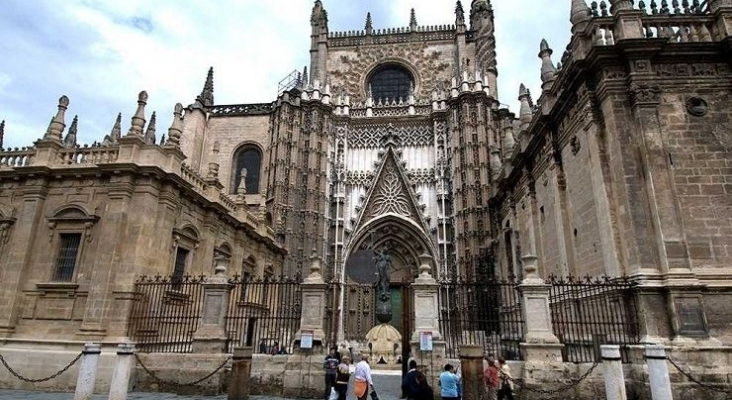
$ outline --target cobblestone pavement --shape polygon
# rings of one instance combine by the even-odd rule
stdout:
[[[381,400],[394,400],[399,399],[401,392],[400,385],[401,379],[401,375],[389,375],[375,374],[373,377],[375,386]],[[73,393],[55,393],[35,392],[6,390],[0,389],[0,400],[64,400],[73,399]],[[192,396],[179,396],[171,394],[155,393],[130,393],[127,400],[195,400],[199,399],[214,400],[223,400],[227,398],[226,395],[212,397]],[[282,400],[284,399],[274,397],[250,396],[250,400]],[[109,395],[95,395],[92,400],[106,400]],[[348,400],[355,400],[355,396],[349,395]]]

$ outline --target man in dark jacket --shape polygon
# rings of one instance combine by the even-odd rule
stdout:
[[[411,360],[409,363],[409,369],[402,381],[402,392],[404,397],[409,400],[412,400],[416,398],[419,391],[419,387],[417,379],[417,364],[415,360]]]
[[[330,398],[332,388],[335,388],[336,383],[336,379],[338,366],[340,362],[339,358],[337,354],[337,348],[331,348],[328,355],[326,356],[324,361],[323,366],[325,370],[325,390],[324,399],[329,400]]]

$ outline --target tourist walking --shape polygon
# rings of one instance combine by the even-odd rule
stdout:
[[[417,377],[418,370],[417,369],[417,364],[415,360],[411,360],[409,363],[409,369],[402,381],[402,390],[403,398],[410,400],[416,399],[416,394],[419,388],[418,386]]]
[[[441,389],[441,398],[444,400],[457,400],[459,397],[459,392],[458,388],[459,382],[459,378],[454,372],[454,367],[450,364],[446,364],[443,371],[439,377],[438,383]]]
[[[334,348],[331,348],[329,352],[326,356],[324,360],[323,367],[325,370],[325,390],[324,399],[329,400],[331,395],[331,390],[335,389],[337,372],[340,361]]]
[[[497,399],[500,400],[506,399],[509,400],[514,400],[512,390],[513,392],[513,384],[511,380],[513,378],[511,374],[510,368],[506,362],[505,357],[499,357],[498,360],[500,368],[499,370],[501,383],[497,395]]]
[[[361,354],[361,361],[356,364],[354,375],[355,380],[354,387],[354,395],[360,400],[366,400],[370,389],[373,389],[373,382],[371,374],[371,369],[369,363],[369,355],[365,354]]]
[[[343,355],[341,358],[341,363],[338,365],[336,379],[335,389],[338,395],[338,400],[347,400],[347,391],[350,378],[350,357],[347,355]]]
[[[499,388],[499,373],[498,368],[495,361],[492,356],[486,357],[487,365],[484,371],[484,383],[487,395],[487,400],[497,400],[497,395]]]

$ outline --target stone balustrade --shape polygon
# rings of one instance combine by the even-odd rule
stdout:
[[[53,163],[57,165],[71,165],[106,164],[116,162],[119,155],[119,149],[117,146],[111,147],[89,147],[85,146],[80,148],[65,149],[58,152],[57,157]]]
[[[22,167],[32,165],[36,150],[32,148],[24,148],[20,149],[17,148],[13,149],[8,149],[4,151],[0,150],[0,168],[7,167]]]
[[[206,187],[206,183],[203,177],[188,166],[182,163],[181,168],[181,176],[184,180],[192,185],[195,191],[202,194],[205,193]]]

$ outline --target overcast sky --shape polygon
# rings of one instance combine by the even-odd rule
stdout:
[[[313,0],[127,0],[123,1],[81,0],[3,0],[0,24],[0,120],[6,120],[4,147],[28,146],[43,135],[50,119],[55,114],[58,98],[65,94],[72,100],[67,115],[67,126],[75,114],[79,114],[79,143],[100,141],[110,130],[118,112],[123,112],[123,135],[134,112],[138,91],[145,90],[149,93],[148,116],[154,110],[158,112],[158,133],[167,132],[174,103],[190,104],[200,92],[209,66],[215,67],[215,104],[273,102],[277,92],[277,83],[295,69],[300,70],[309,62],[309,21]],[[496,17],[500,101],[518,112],[518,85],[524,81],[537,99],[540,90],[538,49],[541,38],[546,38],[555,51],[554,62],[558,61],[570,38],[570,0],[493,0]],[[330,31],[363,29],[366,12],[371,11],[375,29],[408,26],[410,9],[415,8],[419,25],[454,24],[455,0],[322,0],[329,14]],[[463,0],[468,14],[471,0]]]

